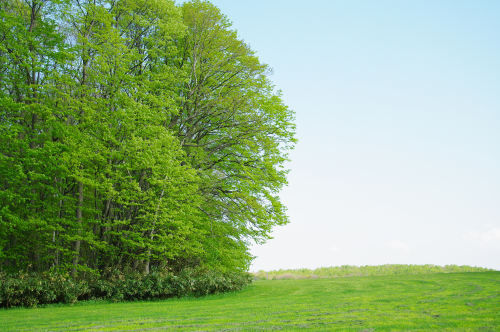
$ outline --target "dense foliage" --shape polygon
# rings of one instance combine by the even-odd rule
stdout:
[[[269,69],[235,33],[226,17],[210,3],[197,0],[178,5],[168,0],[4,0],[0,2],[0,270],[7,273],[51,271],[83,278],[99,277],[107,270],[148,274],[152,271],[179,275],[187,268],[203,268],[221,271],[245,271],[251,259],[248,249],[250,241],[265,241],[273,226],[287,223],[286,212],[277,195],[286,181],[286,171],[283,166],[294,143],[293,113],[286,107],[268,79]],[[61,281],[61,287],[74,287]]]
[[[4,274],[0,272],[0,307],[13,307],[17,306],[34,307],[41,304],[60,303],[74,303],[80,300],[106,300],[119,301],[126,300],[130,301],[139,300],[165,299],[170,297],[191,296],[198,296],[238,290],[249,283],[252,277],[249,273],[211,271],[196,269],[184,269],[180,275],[163,272],[153,272],[147,275],[137,273],[125,275],[117,271],[104,277],[83,279],[76,280],[68,275],[64,275],[53,272]]]

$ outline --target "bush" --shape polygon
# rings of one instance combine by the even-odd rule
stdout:
[[[196,269],[186,269],[177,275],[163,272],[155,272],[145,275],[135,273],[125,275],[119,272],[110,273],[101,278],[91,277],[84,279],[75,280],[66,275],[53,272],[37,273],[24,273],[10,274],[0,273],[0,307],[12,307],[16,306],[33,307],[41,304],[60,303],[73,303],[79,300],[98,299],[105,299],[115,301],[124,301],[162,299],[173,297],[190,296],[200,296],[238,290],[250,283],[252,279],[250,274],[243,272],[224,272]]]
[[[370,266],[353,266],[347,265],[332,267],[323,267],[312,270],[308,269],[281,270],[273,271],[260,271],[253,274],[254,278],[258,280],[265,279],[293,279],[316,278],[332,278],[339,277],[362,276],[400,275],[415,274],[445,273],[464,272],[478,272],[489,271],[489,269],[480,267],[462,266],[453,265],[439,266],[427,264],[428,265],[413,265],[391,264],[386,265]]]
[[[12,275],[8,275],[0,272],[0,307],[8,307],[19,306],[34,307],[39,304],[60,303],[73,303],[88,294],[90,290],[86,281],[82,280],[77,281],[73,280],[66,275],[48,272],[40,273],[26,273],[23,272]]]

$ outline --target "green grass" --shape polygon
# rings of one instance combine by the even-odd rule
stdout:
[[[500,331],[500,272],[471,272],[467,273],[445,273],[414,275],[404,275],[288,280],[258,280],[241,292],[197,298],[172,299],[157,302],[107,303],[83,303],[72,306],[59,305],[33,309],[18,309],[0,310],[0,331],[39,330],[100,330],[138,330],[171,329],[204,331],[209,330],[257,330],[268,329],[301,330],[305,329],[363,331],[399,330]]]

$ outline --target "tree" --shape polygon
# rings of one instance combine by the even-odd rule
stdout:
[[[207,2],[195,1],[183,4],[183,18],[189,32],[178,43],[182,56],[176,64],[184,70],[187,80],[178,91],[182,98],[178,114],[171,119],[169,126],[174,129],[193,167],[197,169],[202,179],[201,190],[204,200],[200,208],[204,213],[212,235],[209,241],[217,243],[212,254],[216,260],[220,260],[222,249],[230,247],[247,258],[248,240],[260,241],[268,238],[271,228],[276,225],[284,225],[287,221],[285,208],[281,203],[277,194],[286,182],[284,163],[287,159],[287,152],[294,144],[294,115],[283,103],[279,93],[274,93],[274,88],[268,79],[269,68],[260,62],[248,45],[238,39],[227,18],[214,6]],[[229,259],[234,253],[230,251],[225,259]],[[242,262],[249,263],[248,258]]]
[[[140,270],[147,274],[153,269],[176,271],[198,266],[230,270],[246,270],[251,259],[248,249],[249,242],[266,240],[273,226],[287,223],[286,211],[277,194],[286,182],[287,151],[295,145],[293,114],[284,104],[267,77],[270,71],[230,27],[228,19],[208,2],[194,1],[178,6],[171,1],[127,0],[8,0],[0,4],[0,256],[0,270],[14,271],[19,269],[71,271],[74,276],[83,273],[101,273],[106,270]]]

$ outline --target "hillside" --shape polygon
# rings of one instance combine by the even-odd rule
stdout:
[[[172,299],[159,302],[99,303],[88,302],[71,306],[50,306],[45,308],[0,310],[0,317],[3,330],[11,331],[26,330],[136,330],[177,329],[182,331],[199,330],[208,331],[225,329],[230,330],[284,329],[289,330],[342,330],[365,331],[398,330],[438,330],[443,331],[472,330],[493,331],[500,328],[500,316],[497,311],[500,306],[500,272],[472,272],[468,273],[444,273],[413,275],[400,275],[290,280],[259,280],[240,292],[196,298]]]

